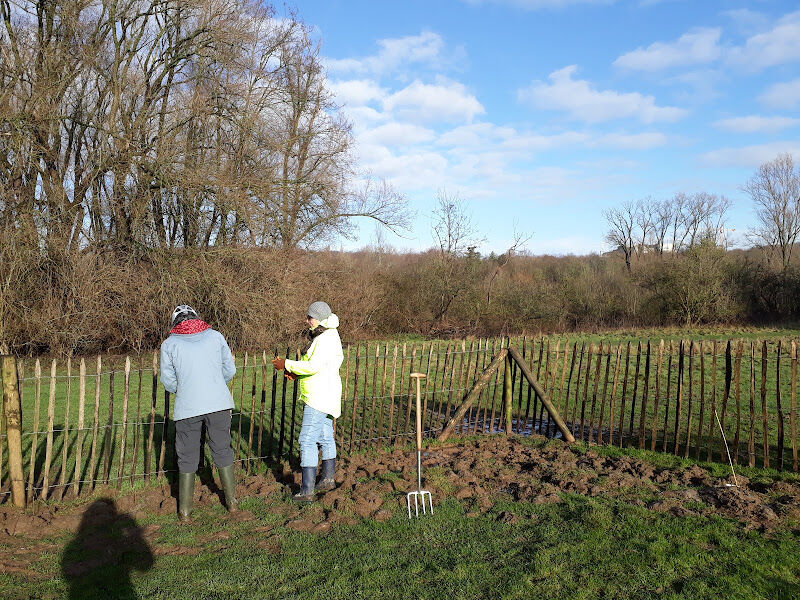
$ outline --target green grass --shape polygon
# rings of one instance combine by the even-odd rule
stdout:
[[[745,531],[739,524],[720,518],[678,518],[617,501],[568,495],[557,505],[534,505],[522,502],[501,502],[490,512],[477,518],[467,517],[463,506],[452,500],[437,502],[435,515],[409,522],[399,509],[387,523],[364,520],[353,526],[339,525],[326,536],[291,531],[274,515],[275,501],[251,498],[243,506],[257,514],[258,521],[236,525],[224,522],[220,508],[206,509],[190,529],[172,523],[172,517],[148,519],[162,524],[158,546],[199,546],[203,550],[195,556],[157,556],[150,567],[147,559],[127,557],[121,566],[107,566],[83,577],[67,581],[61,574],[60,561],[90,558],[91,553],[77,553],[68,536],[52,539],[65,550],[43,554],[34,567],[43,577],[34,579],[0,572],[0,596],[6,598],[113,597],[164,598],[294,598],[325,599],[489,598],[642,599],[791,599],[800,595],[800,531],[781,531],[771,535]],[[264,523],[277,525],[269,534],[255,534],[251,529]],[[258,547],[256,542],[267,537],[278,553],[270,553]],[[519,518],[510,524],[497,517],[503,511]],[[228,532],[231,539],[217,541],[210,534]]]

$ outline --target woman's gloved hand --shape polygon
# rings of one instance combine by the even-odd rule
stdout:
[[[290,381],[294,381],[297,379],[297,375],[293,373],[286,371],[284,373],[285,378]]]
[[[272,363],[275,369],[279,370],[283,370],[285,367],[285,359],[281,357],[276,357],[272,359]]]

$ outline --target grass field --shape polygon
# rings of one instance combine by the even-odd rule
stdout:
[[[766,533],[746,530],[741,523],[717,516],[677,517],[638,506],[634,495],[625,499],[565,493],[557,504],[535,504],[500,495],[490,510],[481,514],[438,490],[435,515],[409,521],[397,505],[385,523],[366,518],[336,525],[325,534],[295,531],[287,524],[286,512],[296,510],[281,494],[246,498],[241,505],[255,517],[243,523],[227,518],[217,502],[197,510],[193,526],[180,526],[171,514],[124,521],[98,532],[103,544],[87,544],[92,533],[57,535],[45,540],[49,549],[38,556],[25,574],[0,573],[0,598],[192,598],[249,599],[276,598],[361,599],[454,598],[674,599],[787,600],[800,597],[800,523]],[[604,450],[615,455],[629,454],[673,469],[689,463],[676,458],[645,452]],[[104,552],[119,552],[119,561],[76,575],[69,570],[76,561],[88,564]],[[745,468],[750,479],[797,481],[797,476]],[[131,546],[131,529],[158,529],[147,545]],[[301,516],[320,514],[319,505],[301,509]]]

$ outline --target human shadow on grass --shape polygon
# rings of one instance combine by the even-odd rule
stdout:
[[[130,579],[131,570],[146,571],[152,567],[154,560],[153,554],[139,526],[130,514],[118,512],[115,502],[108,498],[103,498],[92,503],[84,513],[75,537],[64,549],[61,559],[62,578],[69,584],[69,599],[115,598],[120,600],[138,598]]]

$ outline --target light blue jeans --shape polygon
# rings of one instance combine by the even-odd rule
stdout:
[[[333,421],[324,413],[305,404],[303,411],[303,419],[298,441],[300,448],[301,468],[312,467],[317,467],[319,460],[319,449],[322,449],[322,460],[332,459],[336,457],[336,448],[333,431]]]

